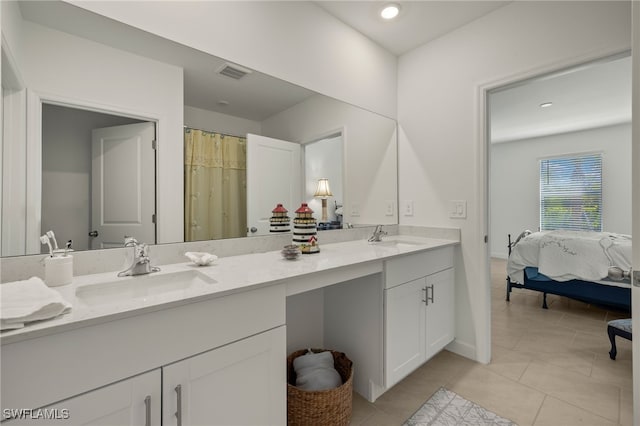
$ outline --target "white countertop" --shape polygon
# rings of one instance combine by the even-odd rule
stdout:
[[[133,316],[216,297],[221,297],[250,290],[266,285],[299,283],[315,274],[327,271],[337,272],[370,263],[381,264],[383,260],[412,253],[459,244],[459,241],[400,235],[385,237],[383,243],[369,243],[363,240],[321,245],[319,253],[300,256],[297,260],[286,260],[276,251],[219,258],[212,265],[199,267],[190,262],[162,265],[160,272],[134,277],[117,278],[117,272],[112,272],[74,277],[72,284],[54,288],[73,306],[71,312],[54,319],[33,323],[21,329],[7,331],[0,333],[0,342],[4,345],[24,340]],[[155,295],[141,295],[119,303],[106,302],[89,306],[76,296],[76,290],[115,281],[132,281],[132,286],[143,277],[154,277],[188,270],[196,270],[215,282],[186,289],[174,290]],[[401,242],[395,245],[393,241]]]

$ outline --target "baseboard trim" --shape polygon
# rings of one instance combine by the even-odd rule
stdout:
[[[478,359],[475,345],[473,345],[456,339],[444,348],[451,352],[455,353],[459,355],[477,362],[481,362]]]

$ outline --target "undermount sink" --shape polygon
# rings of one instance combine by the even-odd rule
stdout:
[[[402,238],[392,237],[382,239],[384,240],[377,242],[370,242],[370,244],[378,246],[388,247],[405,248],[409,248],[414,247],[417,245],[422,245],[425,243]]]
[[[86,285],[76,289],[76,297],[87,305],[103,305],[134,301],[149,301],[171,294],[179,294],[190,290],[203,289],[217,281],[196,270],[186,270],[173,272],[152,274],[119,278],[110,281]]]

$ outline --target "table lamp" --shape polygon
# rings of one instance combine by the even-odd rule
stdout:
[[[319,197],[322,201],[322,217],[320,222],[328,222],[327,207],[327,197],[333,196],[329,186],[328,178],[322,178],[318,180],[318,185],[313,197]]]

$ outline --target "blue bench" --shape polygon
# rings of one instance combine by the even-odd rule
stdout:
[[[617,353],[616,345],[615,340],[615,336],[619,336],[632,341],[632,318],[627,319],[620,319],[609,321],[608,324],[607,330],[610,342],[611,342],[611,349],[609,353],[611,359],[615,360]]]

